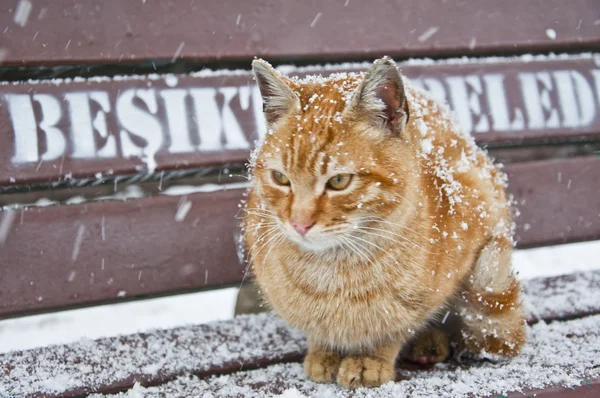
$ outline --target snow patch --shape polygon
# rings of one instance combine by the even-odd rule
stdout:
[[[475,396],[490,396],[505,395],[512,392],[525,392],[550,386],[577,387],[589,379],[598,377],[597,365],[600,354],[600,315],[564,322],[540,323],[528,328],[528,340],[519,356],[511,360],[503,361],[494,360],[456,364],[441,364],[429,370],[401,370],[402,381],[388,383],[378,388],[354,389],[352,396],[356,398],[429,397],[448,397],[463,398]],[[144,394],[149,397],[170,396],[231,397],[261,398],[274,396],[285,397],[345,397],[349,392],[335,384],[319,384],[306,379],[301,363],[275,364],[267,368],[202,379],[187,375],[160,386],[145,389]],[[114,396],[126,397],[127,392]],[[92,395],[91,398],[99,398],[103,395]]]

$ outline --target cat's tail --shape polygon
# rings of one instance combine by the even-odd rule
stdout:
[[[525,319],[521,305],[520,296],[520,286],[513,274],[511,261],[512,249],[512,241],[505,236],[492,238],[483,248],[480,252],[470,275],[465,282],[464,288],[457,300],[456,306],[462,320],[462,337],[465,349],[472,352],[483,352],[511,357],[517,355],[525,339]]]

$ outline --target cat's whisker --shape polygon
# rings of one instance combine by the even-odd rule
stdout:
[[[248,215],[253,215],[261,217],[274,218],[279,218],[276,213],[272,212],[272,211],[254,208],[250,209],[242,209],[246,214],[247,215],[243,217],[241,218],[245,218],[249,216]]]
[[[250,212],[257,213],[261,213],[273,215],[276,215],[276,213],[270,210],[258,208],[243,208],[241,210],[247,213],[252,213]]]
[[[420,246],[420,245],[413,241],[401,235],[388,230],[378,228],[368,227],[366,227],[362,226],[357,228],[360,230],[372,230],[381,232],[393,235],[398,237],[410,243],[416,247],[422,250],[423,250],[427,251]]]
[[[273,242],[274,239],[279,237],[280,236],[284,236],[285,238],[285,235],[283,235],[280,229],[276,229],[275,231],[276,233],[270,236],[268,240],[254,253],[254,257],[256,257],[265,247],[269,245],[269,243]]]
[[[260,223],[256,225],[253,225],[248,228],[243,228],[242,231],[242,236],[246,237],[245,236],[250,233],[255,232],[260,229],[263,228],[278,226],[278,222],[273,222],[265,223],[267,222],[263,223]]]
[[[398,193],[394,193],[394,196],[398,197],[402,199],[415,208],[417,207],[417,205],[405,197]]]
[[[276,234],[270,236],[268,240],[260,247],[250,260],[251,261],[245,260],[249,262],[245,269],[244,273],[240,286],[241,287],[245,280],[248,272],[252,264],[252,262],[260,252],[274,240],[282,237],[285,238],[285,234],[284,236],[279,229],[274,229],[275,233]],[[258,242],[258,240],[253,246],[252,248],[254,248]],[[253,250],[251,249],[250,248],[249,253]],[[267,253],[267,256],[270,251],[270,249]]]
[[[339,235],[331,237],[333,240],[340,245],[340,247],[344,250],[344,254],[348,255],[349,254],[346,248],[350,248],[351,249],[346,240],[344,236],[340,235]],[[360,254],[353,250],[352,251],[357,255],[359,255]]]
[[[376,217],[374,216],[372,217],[368,217],[360,218],[359,221],[369,221],[378,222],[390,225],[398,228],[402,228],[414,233],[415,234],[420,237],[424,239],[428,239],[427,238],[418,232],[411,228],[405,225],[394,223],[380,217]]]
[[[393,238],[389,236],[383,235],[369,231],[359,229],[364,235],[369,236],[379,237],[398,244],[405,247],[409,244],[407,242],[398,240]]]
[[[364,246],[360,241],[357,241],[355,236],[351,235],[347,235],[346,237],[349,241],[356,249],[359,253],[363,253],[364,258],[367,264],[374,266],[374,258],[371,257],[372,253],[369,247]]]
[[[266,261],[269,255],[274,248],[278,247],[285,241],[286,237],[284,234],[280,234],[278,239],[275,240],[265,255],[264,260],[265,261]]]
[[[386,251],[384,249],[374,243],[367,240],[359,237],[355,235],[349,235],[347,236],[351,236],[355,239],[357,239],[366,243],[382,251]]]
[[[400,235],[394,234],[391,232],[386,230],[364,227],[357,228],[362,231],[366,235],[370,235],[380,237],[396,243],[402,246],[406,246],[409,243],[425,252],[429,254],[437,254],[439,253],[433,252],[423,248],[414,242],[409,240],[404,237]],[[383,232],[395,235],[401,237],[406,241],[401,241],[392,238],[388,236],[379,234],[364,230],[364,228],[372,229]]]
[[[273,232],[278,232],[278,228],[276,227],[271,227],[265,232],[257,238],[255,243],[253,245],[248,251],[248,258],[245,260],[248,261],[249,257],[253,250],[258,244],[263,243],[266,238],[267,240],[267,236],[272,236]]]
[[[272,215],[264,213],[259,213],[249,212],[247,215],[240,219],[244,220],[247,219],[252,216],[262,219],[271,220],[279,220],[279,217],[275,216],[277,215]]]
[[[348,236],[341,236],[340,238],[344,241],[353,252],[362,258],[368,263],[371,263],[372,260],[369,257],[369,256],[362,252],[356,247],[356,243],[352,242],[349,238]]]
[[[347,251],[348,246],[346,242],[344,242],[341,236],[335,236],[331,238],[338,244],[338,249],[342,250],[345,256],[349,257],[348,249]],[[358,255],[356,252],[354,253],[357,255]]]

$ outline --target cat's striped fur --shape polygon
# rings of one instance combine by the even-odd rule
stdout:
[[[251,184],[244,221],[245,239],[256,280],[270,306],[290,324],[307,332],[310,348],[304,365],[308,376],[317,381],[336,381],[347,387],[379,385],[394,378],[394,359],[406,342],[417,337],[410,358],[423,362],[444,359],[449,348],[431,352],[418,341],[431,341],[436,332],[427,326],[450,310],[463,317],[461,347],[476,352],[485,351],[506,356],[515,356],[524,340],[524,322],[519,300],[519,285],[511,273],[512,227],[510,208],[504,192],[505,177],[469,137],[458,130],[446,107],[438,104],[424,92],[403,81],[393,61],[385,57],[375,62],[365,74],[335,74],[327,78],[311,76],[300,80],[282,77],[264,61],[254,60],[253,69],[264,99],[268,132],[251,162]],[[337,175],[353,175],[347,188],[333,190],[327,181]],[[272,176],[275,170],[289,180],[289,185],[282,185]],[[303,222],[305,236],[293,228]]]

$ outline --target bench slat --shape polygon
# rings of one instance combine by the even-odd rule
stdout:
[[[593,156],[561,160],[551,160],[510,164],[505,167],[509,180],[508,192],[514,196],[520,215],[516,218],[517,226],[516,238],[520,247],[530,247],[565,243],[571,241],[600,239],[600,157]]]
[[[4,1],[0,9],[0,25],[5,29],[2,37],[3,63],[7,65],[118,63],[152,60],[172,60],[215,61],[249,59],[258,55],[281,60],[294,59],[354,59],[388,54],[399,57],[570,51],[598,46],[597,24],[600,14],[595,0],[573,0],[566,4],[557,3],[550,7],[542,0],[515,3],[508,7],[492,0],[472,0],[442,3],[434,0],[413,0],[396,3],[386,0],[366,2],[350,0],[344,2],[246,1],[196,2],[188,0],[173,0],[169,2],[135,2],[82,0],[75,3],[69,0]]]
[[[137,379],[146,385],[158,385],[185,373],[192,373],[202,377],[214,374],[225,374],[244,369],[251,369],[281,362],[301,360],[305,347],[304,339],[301,334],[289,328],[271,312],[257,315],[241,316],[229,321],[157,331],[135,335],[102,339],[1,354],[0,393],[31,397],[31,391],[39,391],[54,396],[72,397],[92,391],[110,392],[131,387]],[[541,319],[548,320],[555,319],[557,315],[569,318],[600,313],[600,270],[544,280],[534,280],[523,282],[527,302],[537,306],[539,298],[550,294],[555,298],[535,310],[529,317],[531,322]],[[566,307],[559,303],[590,303],[585,307]],[[590,338],[598,339],[599,334],[588,333],[587,329],[580,329],[579,333],[589,334]],[[524,355],[531,355],[531,350],[526,350]],[[596,317],[596,328],[600,318]],[[217,382],[209,382],[213,387]]]
[[[249,71],[222,71],[214,74],[168,75],[111,79],[98,78],[59,82],[46,81],[2,85],[0,100],[0,186],[18,185],[76,179],[137,173],[143,170],[165,170],[202,167],[230,163],[244,164],[264,125],[260,95],[253,83]],[[600,108],[595,105],[600,102],[600,80],[599,55],[579,55],[568,57],[548,57],[496,58],[451,62],[411,61],[400,65],[404,73],[420,85],[451,104],[465,130],[472,132],[478,144],[488,147],[538,143],[600,140]],[[306,69],[284,69],[294,75],[321,73],[327,74],[336,69],[317,67]],[[333,67],[338,70],[365,70],[366,64]]]
[[[526,348],[522,354],[508,362],[496,364],[490,363],[462,364],[457,367],[443,367],[426,371],[406,371],[398,368],[396,383],[389,383],[379,388],[348,391],[334,384],[318,384],[305,379],[302,365],[298,363],[279,364],[261,369],[214,377],[204,380],[194,376],[183,376],[163,385],[147,388],[137,386],[132,390],[149,397],[172,396],[213,396],[221,398],[258,398],[278,396],[291,389],[303,397],[335,397],[339,396],[356,398],[437,397],[488,397],[493,398],[542,397],[546,398],[587,397],[597,397],[600,392],[600,380],[597,369],[598,347],[600,343],[600,316],[557,323],[548,326],[537,325],[530,329],[529,338]],[[89,398],[101,398],[107,395],[93,394]],[[574,331],[583,334],[568,338]]]
[[[96,201],[78,204],[18,209],[0,213],[0,223],[9,223],[4,246],[0,247],[1,280],[0,299],[0,317],[27,312],[49,310],[165,293],[180,292],[237,283],[244,277],[245,265],[236,248],[239,231],[236,218],[244,189],[233,189],[228,191],[203,192],[180,196],[157,196],[125,201]],[[564,160],[511,164],[506,167],[509,177],[509,191],[515,195],[521,214],[516,220],[518,245],[528,247],[600,238],[600,158],[587,157]]]
[[[244,275],[245,265],[236,250],[239,229],[236,217],[243,190],[235,190],[177,196],[159,196],[125,201],[112,200],[46,207],[33,207],[0,213],[9,225],[10,231],[0,251],[1,274],[0,305],[0,317],[40,310],[97,303],[152,294],[169,293],[239,283]]]

